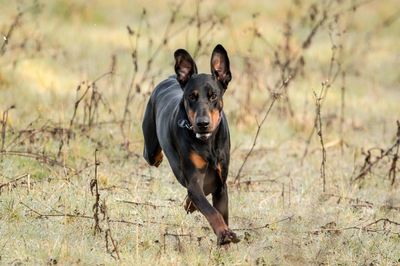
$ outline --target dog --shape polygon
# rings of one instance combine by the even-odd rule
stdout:
[[[198,74],[196,65],[190,54],[185,49],[179,49],[174,52],[176,74],[161,82],[154,90],[151,95],[146,108],[142,125],[144,137],[144,157],[149,165],[158,167],[162,163],[164,153],[177,180],[186,188],[188,193],[185,205],[185,209],[189,214],[197,209],[205,216],[217,237],[217,244],[221,245],[240,242],[239,238],[229,227],[227,179],[230,159],[230,137],[228,123],[223,110],[223,96],[232,77],[228,55],[226,51],[222,45],[217,45],[214,49],[211,56],[211,74]],[[212,205],[205,197],[212,193]]]

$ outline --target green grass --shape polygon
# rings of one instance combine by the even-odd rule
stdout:
[[[96,1],[92,3],[77,0],[40,2],[40,8],[28,9],[21,18],[0,58],[0,112],[12,105],[17,107],[9,111],[5,142],[5,151],[19,152],[0,155],[0,264],[49,264],[198,265],[306,265],[315,264],[338,265],[397,265],[400,261],[400,225],[378,219],[400,222],[399,175],[393,187],[388,177],[391,160],[383,159],[361,182],[351,183],[364,161],[362,151],[376,147],[386,149],[395,142],[396,120],[400,120],[400,101],[398,62],[400,18],[385,26],[383,22],[399,13],[397,0],[362,4],[356,11],[346,11],[351,5],[350,1],[334,2],[328,12],[328,20],[317,32],[309,48],[304,53],[305,65],[302,72],[291,81],[288,92],[294,114],[288,115],[284,98],[277,101],[261,130],[257,143],[242,172],[240,189],[231,183],[251,146],[257,127],[269,105],[270,95],[267,89],[280,80],[280,70],[274,66],[273,47],[283,59],[283,34],[288,13],[292,14],[291,52],[295,55],[302,53],[302,43],[315,23],[309,19],[311,1],[284,1],[280,2],[240,1],[217,4],[211,1],[201,2],[200,13],[204,23],[201,32],[204,45],[196,59],[200,71],[208,73],[210,52],[215,44],[222,43],[228,51],[231,61],[233,79],[224,97],[224,108],[230,123],[232,147],[229,181],[230,199],[230,225],[243,241],[226,249],[216,247],[216,238],[203,216],[197,212],[187,215],[182,207],[187,192],[176,180],[166,161],[158,168],[150,168],[141,157],[143,141],[140,125],[145,105],[153,86],[173,73],[173,51],[182,47],[194,53],[197,41],[197,27],[187,24],[187,16],[193,16],[196,1],[185,1],[170,32],[180,31],[158,50],[151,68],[145,73],[147,61],[161,42],[174,4],[143,1]],[[337,60],[346,74],[344,132],[340,134],[341,76],[337,78],[328,91],[322,105],[323,136],[327,150],[325,194],[320,176],[321,150],[318,135],[313,135],[303,165],[302,158],[315,116],[314,94],[328,77],[332,46],[329,36],[330,30],[338,49]],[[113,55],[116,59],[115,72],[96,82],[98,92],[106,104],[100,102],[93,126],[87,127],[87,108],[92,90],[81,101],[71,128],[77,86],[81,83],[80,96],[95,79],[110,70]],[[101,204],[105,207],[109,223],[100,215],[101,232],[94,234],[93,206],[95,199],[90,190],[90,182],[95,177],[94,154],[98,148],[98,180]],[[18,11],[33,5],[31,1],[12,2],[0,0],[0,33],[5,36]],[[133,70],[131,54],[137,43],[139,69],[134,80],[133,95],[123,129],[121,123]],[[119,251],[119,261],[106,235],[108,228]],[[226,20],[208,32],[212,16]],[[127,24],[137,33],[141,24],[141,38],[128,37]],[[266,41],[252,38],[255,26]],[[140,19],[143,7],[147,10],[145,22]],[[324,2],[316,1],[320,13]],[[333,14],[342,11],[336,23]],[[70,128],[73,134],[67,142],[67,134]],[[135,85],[140,85],[140,92],[135,93]],[[345,144],[341,150],[341,137]]]

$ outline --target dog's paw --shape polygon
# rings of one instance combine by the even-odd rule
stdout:
[[[232,242],[232,243],[236,243],[240,242],[240,240],[234,232],[228,228],[219,234],[217,238],[217,244],[220,246],[228,244]]]

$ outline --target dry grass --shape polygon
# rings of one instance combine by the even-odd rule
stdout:
[[[217,4],[211,1],[151,3],[147,1],[97,1],[89,4],[84,1],[20,1],[10,3],[0,0],[0,31],[8,43],[0,42],[0,264],[154,264],[181,265],[228,264],[251,265],[292,264],[397,265],[400,261],[400,214],[398,146],[400,142],[396,122],[400,117],[400,77],[398,72],[400,17],[397,1],[285,1],[281,2],[239,1]],[[216,239],[203,216],[198,213],[187,215],[182,207],[187,192],[177,183],[166,161],[158,169],[147,166],[141,156],[142,140],[140,125],[145,103],[153,86],[173,72],[173,50],[183,47],[194,53],[201,72],[208,72],[209,58],[212,46],[222,42],[231,56],[233,79],[225,97],[225,107],[230,123],[233,150],[229,177],[231,224],[243,241],[226,249],[216,247]],[[326,152],[324,167],[325,193],[321,176],[321,140]],[[271,102],[279,95],[265,121],[261,122]],[[369,169],[361,178],[356,178],[363,169]],[[313,92],[318,94],[317,107]],[[319,94],[323,82],[324,93]],[[237,176],[246,156],[246,162]]]

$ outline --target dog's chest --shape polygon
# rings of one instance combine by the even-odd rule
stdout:
[[[206,174],[204,180],[203,186],[203,190],[206,196],[207,194],[213,193],[217,190],[222,183],[220,176],[217,169],[214,168],[210,166],[207,169]]]

